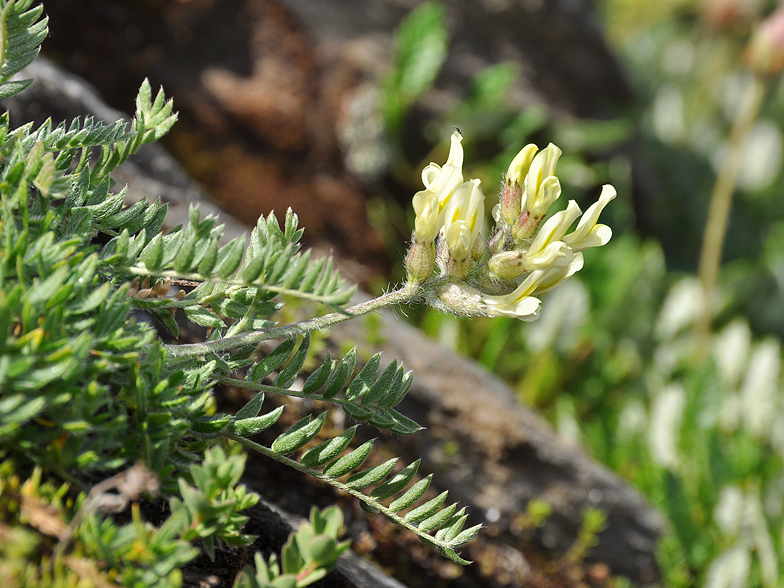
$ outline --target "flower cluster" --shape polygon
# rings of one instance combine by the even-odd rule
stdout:
[[[451,138],[451,147],[447,163],[442,167],[432,162],[422,171],[424,189],[414,196],[413,203],[416,214],[415,229],[406,262],[409,282],[420,284],[433,284],[429,302],[437,307],[462,315],[509,316],[528,321],[538,318],[541,302],[536,296],[553,289],[583,267],[583,249],[605,245],[613,233],[608,226],[597,223],[601,211],[617,194],[611,185],[604,185],[598,201],[583,214],[575,201],[570,201],[565,209],[544,220],[551,205],[560,197],[561,187],[555,172],[561,152],[553,143],[540,151],[532,143],[523,148],[513,160],[504,176],[498,205],[492,210],[496,225],[487,247],[480,235],[484,219],[484,196],[478,179],[463,180],[462,167],[463,160],[462,137],[457,130]],[[579,217],[575,231],[568,230]]]

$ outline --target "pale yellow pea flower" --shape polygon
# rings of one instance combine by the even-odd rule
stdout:
[[[444,235],[451,257],[458,262],[465,260],[471,252],[474,243],[480,233],[484,219],[484,195],[480,186],[480,180],[473,179],[461,184],[454,192],[445,210],[444,223]]]
[[[608,184],[603,186],[599,200],[586,210],[574,232],[563,237],[563,241],[575,251],[580,251],[588,248],[602,246],[606,244],[610,239],[612,235],[612,231],[609,226],[597,223],[600,214],[606,205],[616,197],[617,193],[613,186]]]
[[[571,249],[562,239],[572,224],[581,213],[580,209],[575,200],[570,200],[566,209],[555,214],[546,221],[541,227],[534,238],[522,261],[523,269],[527,272],[552,267],[559,259],[570,256]]]
[[[560,196],[561,190],[559,179],[555,177],[556,165],[562,153],[558,147],[551,143],[546,148],[536,154],[531,163],[525,178],[525,199],[523,208],[528,211],[529,216],[534,219],[539,219],[544,216],[552,203]]]
[[[416,193],[413,198],[413,206],[416,214],[415,223],[415,236],[417,241],[428,243],[434,241],[441,227],[438,220],[440,214],[438,198],[436,194],[428,190],[424,190]]]
[[[456,130],[451,137],[450,149],[447,161],[443,167],[435,163],[431,163],[423,169],[421,176],[426,190],[435,194],[438,200],[439,212],[439,222],[443,222],[444,211],[456,188],[463,183],[462,169],[463,161],[462,135]]]
[[[526,278],[512,293],[500,296],[494,296],[484,295],[483,300],[483,308],[485,315],[493,317],[508,317],[517,318],[524,321],[535,321],[539,316],[542,301],[532,295],[536,289],[537,283],[545,272],[540,269],[529,274]]]

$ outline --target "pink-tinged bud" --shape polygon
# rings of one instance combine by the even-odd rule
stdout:
[[[435,243],[432,241],[419,241],[414,234],[411,247],[406,257],[405,263],[409,281],[416,283],[426,281],[431,275],[435,266],[436,252]]]
[[[511,227],[511,232],[512,236],[518,243],[533,237],[536,232],[542,219],[529,216],[528,212],[524,211],[514,224]]]
[[[744,53],[744,59],[750,69],[761,75],[778,76],[784,68],[784,6],[780,6],[761,23],[753,35]]]
[[[518,182],[505,176],[499,197],[500,210],[503,221],[509,226],[513,225],[520,215],[522,206],[522,188]]]
[[[503,230],[498,230],[493,236],[488,243],[487,248],[491,255],[505,248],[507,237],[507,233]]]

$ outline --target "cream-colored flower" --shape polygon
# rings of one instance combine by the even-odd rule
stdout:
[[[502,217],[504,222],[508,226],[512,226],[518,219],[522,211],[523,197],[523,187],[525,183],[525,177],[528,172],[532,161],[537,151],[536,144],[527,144],[516,156],[511,163],[505,175],[501,192],[499,196],[499,203],[492,213],[497,223]]]
[[[601,212],[607,204],[615,198],[617,194],[612,185],[604,185],[598,201],[591,206],[583,215],[575,231],[570,234],[563,237],[563,241],[575,251],[580,251],[588,248],[601,246],[606,244],[610,239],[612,235],[612,229],[606,225],[596,223]]]
[[[549,291],[562,283],[583,267],[583,253],[574,253],[568,250],[566,257],[568,261],[543,269],[532,271],[518,287],[511,293],[499,296],[485,296],[484,301],[488,307],[484,310],[488,316],[506,316],[513,317],[526,321],[532,321],[538,318],[541,304],[540,300],[534,296]]]
[[[480,186],[480,180],[473,179],[461,184],[454,192],[445,210],[444,223],[444,236],[452,258],[457,261],[465,260],[471,252],[472,247],[480,232],[484,221],[484,195]]]
[[[483,300],[486,305],[484,309],[486,316],[503,316],[516,318],[526,321],[532,321],[538,318],[541,306],[541,300],[532,296],[536,288],[536,284],[545,272],[540,269],[529,274],[526,278],[512,293],[499,296],[484,296]]]
[[[415,223],[415,234],[418,241],[428,243],[434,241],[441,227],[438,222],[438,218],[440,213],[438,199],[435,193],[428,190],[423,190],[416,193],[413,198],[413,206],[416,214]]]
[[[554,265],[543,273],[537,282],[534,292],[536,294],[542,294],[547,292],[558,286],[569,278],[582,268],[584,264],[583,254],[580,252],[574,252],[570,249],[568,254],[562,262]]]
[[[531,163],[525,178],[525,197],[524,208],[532,218],[539,219],[545,215],[550,206],[560,195],[561,189],[559,181],[555,175],[556,165],[562,151],[551,142],[546,148],[536,154]]]
[[[560,260],[567,263],[571,262],[572,249],[562,240],[566,232],[580,214],[580,209],[576,202],[571,200],[566,209],[555,214],[542,225],[533,240],[527,252],[523,258],[523,270],[530,271],[550,268]]]
[[[534,144],[528,144],[521,150],[511,162],[504,180],[508,183],[515,182],[521,187],[525,184],[525,178],[528,173],[529,169],[537,151],[537,146]]]
[[[456,188],[463,183],[462,168],[463,160],[462,135],[457,130],[452,134],[450,149],[447,161],[442,167],[435,163],[431,163],[422,170],[422,180],[426,190],[431,192],[437,196],[439,207],[439,219],[443,222],[443,213]]]

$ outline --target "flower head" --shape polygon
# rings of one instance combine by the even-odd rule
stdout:
[[[512,161],[504,177],[498,205],[492,210],[496,224],[487,247],[480,236],[484,219],[484,196],[478,179],[463,181],[461,135],[457,131],[452,135],[449,158],[443,167],[432,163],[421,172],[425,189],[416,194],[413,201],[416,217],[414,240],[405,260],[409,282],[423,286],[426,299],[434,307],[464,316],[478,315],[515,317],[529,322],[538,318],[541,306],[540,295],[560,285],[583,267],[583,250],[607,244],[613,234],[609,226],[597,223],[601,212],[617,194],[612,186],[605,185],[598,200],[583,214],[575,201],[569,201],[566,208],[546,218],[550,206],[560,197],[561,185],[554,172],[562,151],[552,143],[539,152],[533,143],[523,148]],[[435,267],[441,272],[436,281],[430,280]],[[571,233],[570,228],[578,219],[577,226]]]

